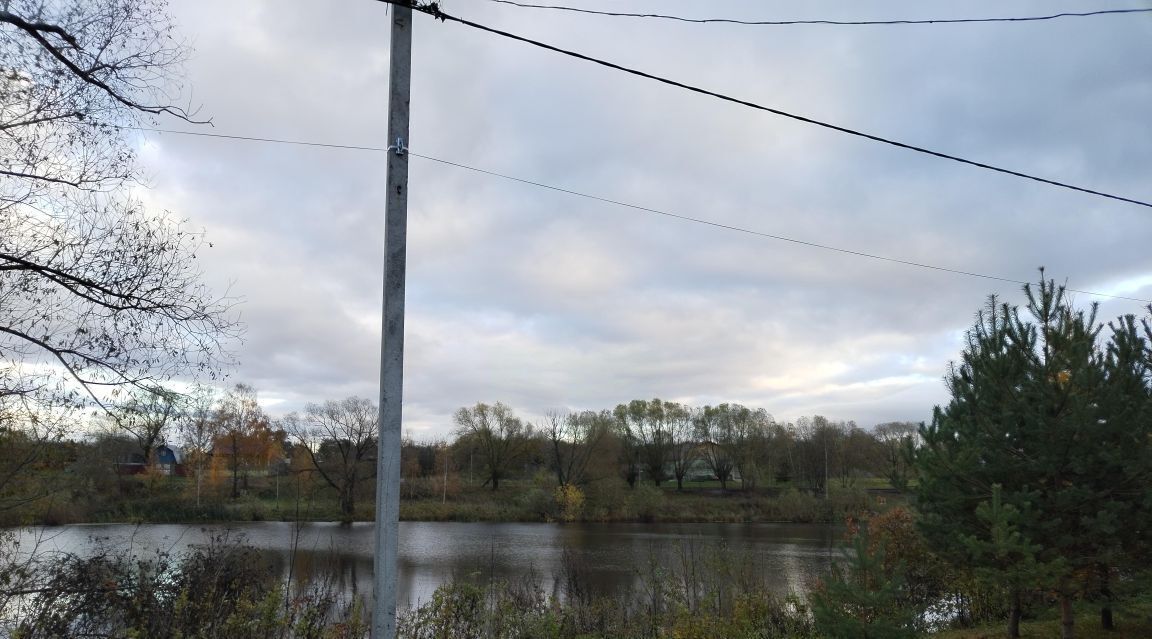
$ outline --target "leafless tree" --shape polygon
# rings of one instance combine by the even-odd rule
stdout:
[[[735,471],[740,476],[741,488],[746,490],[754,487],[759,470],[760,462],[756,453],[763,449],[763,443],[768,436],[769,430],[773,422],[772,416],[761,408],[751,408],[738,404],[727,405],[726,417],[730,424],[727,430],[729,434],[729,455]]]
[[[695,417],[693,409],[689,406],[666,402],[664,406],[664,413],[670,440],[668,455],[678,490],[683,491],[683,482],[693,463],[699,458],[697,442],[695,436]]]
[[[170,390],[157,386],[132,391],[131,396],[114,414],[115,423],[135,440],[144,457],[145,468],[151,468],[156,446],[165,442],[167,433],[179,417],[183,396]]]
[[[565,414],[550,413],[541,429],[546,435],[551,449],[553,466],[560,486],[575,485],[583,483],[586,479],[588,469],[593,458],[601,448],[601,444],[610,431],[614,421],[612,415],[607,412],[584,411]]]
[[[91,192],[108,192],[136,178],[134,155],[120,128],[139,124],[142,119],[164,114],[191,121],[192,115],[186,109],[171,105],[186,49],[173,38],[173,27],[162,0],[119,0],[115,2],[88,2],[84,0],[7,0],[0,4],[0,176],[6,178],[0,189],[0,200],[6,208],[49,202],[68,189]]]
[[[731,453],[732,431],[732,424],[728,414],[728,404],[722,404],[715,407],[706,405],[695,413],[695,431],[703,458],[717,480],[721,482],[722,489],[726,490],[733,473],[734,463]]]
[[[842,476],[839,451],[842,447],[847,426],[844,422],[836,423],[821,415],[810,417],[801,417],[796,421],[794,432],[796,442],[794,459],[797,467],[797,478],[804,482],[816,493],[827,497],[831,488],[830,479],[833,475]]]
[[[478,449],[487,477],[485,484],[491,483],[493,491],[498,490],[500,480],[508,475],[518,462],[524,459],[531,450],[532,429],[515,416],[508,406],[498,402],[492,406],[480,402],[473,407],[459,409],[454,416],[458,437],[467,440]]]
[[[134,155],[124,130],[161,114],[191,121],[188,110],[170,104],[185,49],[175,39],[162,1],[8,0],[0,3],[0,360],[25,364],[21,373],[0,373],[0,394],[30,394],[87,401],[104,406],[110,396],[100,390],[108,386],[151,388],[176,375],[210,373],[227,357],[222,344],[240,328],[229,316],[230,301],[213,296],[203,285],[194,259],[204,240],[167,216],[147,213],[127,190],[138,178]]]
[[[214,389],[209,386],[198,386],[187,394],[184,409],[180,416],[178,427],[182,437],[186,467],[190,467],[194,475],[197,510],[201,507],[203,480],[210,464],[213,444],[219,435],[220,422],[215,418],[216,397]]]
[[[912,448],[915,444],[918,434],[919,425],[914,422],[889,422],[876,425],[874,429],[874,434],[883,452],[884,458],[884,473],[892,486],[899,489],[906,488],[910,470],[908,460]]]
[[[42,402],[35,401],[27,394],[13,394],[0,398],[0,514],[26,506],[53,493],[58,486],[48,484],[54,477],[33,474],[30,470],[52,458],[54,445],[61,439],[68,426],[76,417],[76,411],[67,404],[46,405]]]
[[[357,485],[374,475],[374,463],[377,444],[376,433],[378,418],[378,410],[375,404],[367,399],[351,397],[340,401],[330,400],[322,404],[308,404],[303,415],[291,414],[283,419],[283,429],[302,445],[319,475],[333,488],[338,491],[341,514],[344,521],[350,522],[354,520]]]
[[[630,488],[635,488],[639,480],[641,463],[640,458],[640,445],[629,428],[626,416],[620,415],[618,410],[613,417],[614,421],[610,439],[614,441],[615,447],[618,453],[618,460],[622,476]]]
[[[657,487],[667,478],[666,467],[672,446],[672,438],[666,421],[665,404],[660,398],[651,400],[634,400],[626,404],[621,404],[616,407],[614,414],[625,437],[635,442],[641,466]]]

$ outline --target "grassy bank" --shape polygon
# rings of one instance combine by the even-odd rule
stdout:
[[[1075,609],[1075,631],[1077,639],[1146,639],[1152,636],[1152,596],[1147,595],[1115,603],[1113,611],[1116,629],[1108,631],[1101,628],[1099,616],[1099,607],[1083,603],[1078,604]],[[1025,619],[1021,624],[1021,639],[1053,639],[1061,636],[1061,622],[1050,610],[1047,615],[1037,619]],[[933,635],[943,639],[1000,639],[1005,636],[1005,625],[959,630],[947,630]]]
[[[401,519],[416,521],[575,521],[598,522],[755,522],[838,523],[849,517],[882,505],[862,489],[835,490],[828,499],[790,488],[722,491],[718,486],[694,487],[679,491],[672,487],[639,486],[633,489],[621,486],[591,486],[582,491],[582,502],[573,508],[555,494],[555,490],[525,483],[502,486],[501,491],[465,490],[453,500],[422,499],[401,501]]]
[[[745,490],[700,483],[677,490],[674,485],[630,487],[619,481],[603,481],[561,493],[553,483],[540,479],[502,482],[498,492],[482,486],[451,484],[448,491],[434,481],[403,486],[400,516],[404,521],[521,522],[581,521],[586,522],[750,522],[838,523],[867,511],[882,510],[891,504],[904,502],[900,495],[874,495],[861,486],[834,488],[827,498],[784,485]],[[85,495],[63,489],[49,494],[20,511],[8,513],[1,525],[141,522],[160,523],[203,523],[237,521],[336,521],[342,519],[335,491],[324,487],[275,478],[255,478],[239,498],[233,499],[219,486],[203,491],[198,503],[192,483],[182,477],[149,478],[120,477],[114,490],[106,489],[97,494]],[[369,521],[374,519],[374,501],[365,489],[365,497],[357,501],[354,520]]]

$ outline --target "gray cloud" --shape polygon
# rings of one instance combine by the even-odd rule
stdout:
[[[453,408],[479,401],[505,401],[530,417],[554,408],[604,408],[635,397],[658,396],[691,402],[742,401],[762,406],[783,420],[814,412],[867,424],[894,419],[925,419],[945,395],[941,377],[973,315],[990,292],[1021,302],[1016,285],[901,267],[695,225],[539,189],[412,158],[406,417],[411,431],[427,438],[446,434]],[[876,145],[626,76],[422,17],[416,20],[412,147],[422,153],[655,208],[836,246],[1014,278],[1033,279],[1040,264],[1072,286],[1152,298],[1149,214],[1144,210]],[[934,148],[1127,195],[1150,198],[1152,80],[1151,21],[1142,16],[1015,25],[879,28],[742,28],[586,18],[512,9],[482,2],[452,2],[445,9],[565,46],[789,110]],[[380,155],[150,134],[144,156],[154,183],[148,199],[205,227],[215,247],[203,255],[209,280],[244,296],[249,333],[234,378],[254,382],[279,412],[348,393],[375,397],[381,273],[384,161]],[[187,78],[219,132],[386,146],[387,19],[379,2],[344,3],[321,13],[302,2],[173,2],[182,30],[198,47]],[[840,1],[768,11],[777,18],[923,16],[951,8],[916,3]],[[710,14],[765,17],[764,4],[737,1],[708,4]],[[1014,4],[1015,13],[1050,12],[1074,6],[1064,1]],[[646,3],[665,12],[701,14],[701,4],[685,2]],[[964,14],[1002,15],[1008,10],[991,1],[965,4]],[[1141,311],[1134,303],[1108,301],[1102,316]]]

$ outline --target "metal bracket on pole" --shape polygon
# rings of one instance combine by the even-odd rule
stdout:
[[[395,152],[397,156],[402,156],[406,154],[408,150],[404,143],[403,138],[398,137],[395,143],[387,148],[387,150]]]

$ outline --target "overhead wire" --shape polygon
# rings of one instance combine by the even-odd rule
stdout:
[[[404,151],[414,157],[490,176],[591,200],[687,222],[699,224],[778,241],[890,263],[964,276],[1021,285],[1029,284],[1024,280],[958,269],[876,254],[790,237],[680,214],[514,176],[415,152],[409,148]],[[394,150],[388,147],[337,144],[274,138],[132,126],[118,126],[122,129],[221,139],[336,149],[385,153]],[[1152,300],[1110,294],[1081,289],[1067,288],[1069,292],[1085,294],[1103,298],[1137,302],[1143,304],[1152,304]]]
[[[435,2],[427,4],[410,4],[403,0],[375,0],[383,3],[409,7],[443,21],[450,21],[612,69],[713,98],[809,124],[911,151],[1057,187],[1145,207],[1152,208],[1152,202],[1131,198],[1042,177],[938,151],[796,114],[656,75],[481,24],[443,12]]]
[[[885,20],[832,20],[820,19],[798,20],[749,20],[726,18],[690,18],[676,15],[595,10],[568,6],[535,4],[508,0],[489,0],[490,2],[524,8],[561,11],[601,16],[654,19],[658,19],[700,24],[718,23],[757,26],[829,25],[844,26],[923,25],[948,24],[989,23],[1007,22],[1011,23],[1045,21],[1073,17],[1092,17],[1152,12],[1152,8],[1132,8],[1096,10],[1080,12],[1065,12],[1043,15],[1014,17],[907,19]]]

